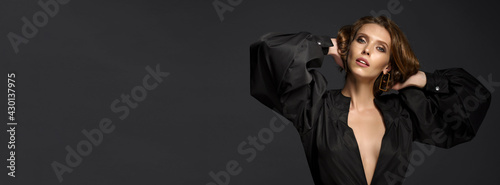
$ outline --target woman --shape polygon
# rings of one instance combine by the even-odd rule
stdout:
[[[336,39],[304,32],[293,34],[278,34],[272,33],[265,35],[257,42],[251,45],[251,95],[268,107],[278,112],[293,123],[300,135],[315,184],[320,185],[402,184],[408,165],[413,141],[447,148],[472,140],[483,120],[491,100],[490,92],[476,79],[463,69],[457,68],[438,70],[432,73],[419,71],[419,63],[412,51],[405,36],[396,24],[385,17],[368,17],[361,18],[353,24],[341,28]],[[314,68],[321,67],[324,55],[333,56],[337,64],[346,72],[345,83],[343,89],[327,90],[327,80]],[[397,93],[381,93],[393,88]]]

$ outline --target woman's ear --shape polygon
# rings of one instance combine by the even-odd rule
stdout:
[[[390,72],[391,70],[392,69],[390,64],[388,64],[384,70],[383,73],[386,74]]]

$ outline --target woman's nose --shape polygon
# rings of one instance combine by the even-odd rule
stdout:
[[[362,51],[362,54],[370,55],[368,48],[369,47],[365,47]]]

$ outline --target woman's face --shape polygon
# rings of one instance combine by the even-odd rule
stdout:
[[[351,43],[348,58],[348,62],[349,68],[353,75],[366,79],[375,80],[383,71],[387,72],[390,71],[390,64],[389,66],[391,38],[389,32],[383,27],[377,24],[369,23],[362,26],[358,31],[354,38],[353,42]]]

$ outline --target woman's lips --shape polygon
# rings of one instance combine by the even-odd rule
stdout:
[[[356,64],[357,64],[362,67],[369,67],[369,64],[367,60],[361,57],[356,59]]]

